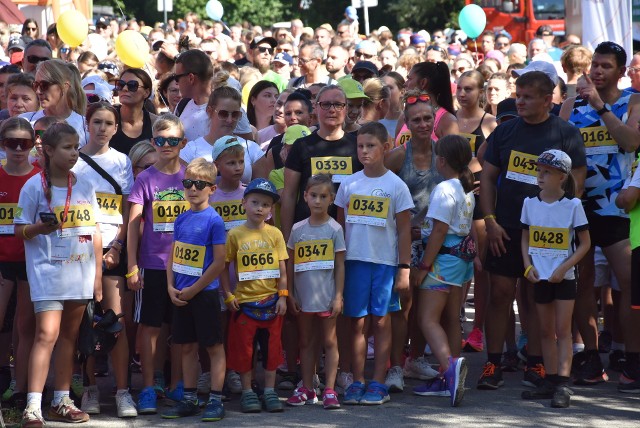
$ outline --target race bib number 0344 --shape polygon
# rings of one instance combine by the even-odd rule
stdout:
[[[341,183],[345,178],[353,173],[352,164],[352,159],[349,157],[335,157],[315,157],[311,158],[311,165],[312,175],[321,174],[332,174],[332,181],[335,183]]]
[[[295,244],[294,269],[295,272],[301,272],[313,270],[325,270],[334,268],[334,248],[332,240],[329,239],[325,240],[313,240],[300,242]]]
[[[384,227],[386,223],[389,209],[390,199],[385,197],[367,196],[352,194],[350,198],[349,206],[347,212],[346,223],[370,225]]]
[[[506,178],[512,180],[534,185],[537,185],[537,169],[536,164],[538,156],[516,151],[511,151],[506,176]]]
[[[529,229],[529,249],[528,254],[533,255],[551,257],[564,257],[568,256],[569,244],[569,229],[565,228],[552,228],[532,226]]]
[[[276,257],[273,249],[259,250],[261,251],[247,252],[238,251],[236,263],[238,270],[238,276],[240,281],[278,278],[280,277],[279,262]]]

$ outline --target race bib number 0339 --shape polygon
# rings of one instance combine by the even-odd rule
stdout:
[[[599,126],[595,127],[579,128],[585,145],[585,151],[587,155],[608,154],[616,154],[619,150],[617,143],[611,136],[609,132],[605,126]]]
[[[321,174],[332,174],[332,181],[335,183],[341,183],[345,178],[353,173],[351,157],[336,157],[315,157],[311,158],[311,167],[312,175]]]
[[[173,232],[175,219],[182,213],[184,213],[188,208],[190,204],[186,201],[154,201],[152,206],[153,210],[153,232]]]
[[[353,194],[350,198],[349,206],[347,212],[346,223],[370,225],[384,227],[386,224],[390,202],[389,198],[384,197],[368,196]]]
[[[510,156],[506,176],[506,178],[528,184],[537,185],[537,169],[536,164],[538,156],[512,150]]]
[[[266,249],[264,250],[249,252],[238,251],[236,261],[238,272],[239,281],[280,278],[279,262],[276,257],[273,249]]]
[[[295,244],[294,267],[294,272],[301,272],[313,270],[325,270],[334,268],[334,248],[332,239],[314,240],[300,242]]]
[[[202,276],[204,263],[205,252],[206,250],[204,246],[194,245],[183,243],[176,240],[174,246],[172,270],[175,272],[191,276]]]
[[[529,229],[529,255],[533,255],[551,257],[564,257],[568,256],[569,244],[569,229],[565,228],[552,228],[532,226]]]

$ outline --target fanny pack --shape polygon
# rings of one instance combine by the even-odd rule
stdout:
[[[278,300],[278,295],[277,293],[256,302],[248,302],[240,304],[240,308],[245,315],[255,320],[262,321],[268,321],[273,320],[277,316],[276,309],[276,304]]]
[[[461,259],[467,262],[473,261],[477,254],[477,250],[474,239],[470,235],[466,235],[456,246],[450,247],[442,246],[439,251],[439,254],[445,254],[452,255]]]

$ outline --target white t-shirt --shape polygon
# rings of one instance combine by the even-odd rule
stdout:
[[[564,197],[552,203],[546,203],[537,196],[524,199],[521,217],[521,222],[524,228],[529,231],[529,254],[541,280],[547,280],[558,266],[574,253],[575,230],[585,230],[589,225],[580,199],[576,198],[571,199]],[[564,279],[569,280],[575,279],[575,269],[569,269],[565,275]]]
[[[623,189],[628,189],[626,188],[633,187],[640,188],[640,168],[638,168],[638,164],[640,164],[640,160],[636,159],[632,168],[623,186]]]
[[[101,167],[120,185],[123,197],[118,197],[113,186],[80,157],[72,170],[77,175],[79,180],[88,180],[95,184],[96,192],[103,195],[97,195],[99,204],[102,209],[98,215],[98,221],[101,230],[103,247],[108,248],[117,235],[119,225],[123,224],[122,214],[113,208],[113,202],[117,203],[117,199],[120,199],[120,208],[127,202],[127,197],[130,193],[133,182],[133,174],[131,162],[129,157],[110,147],[108,152],[90,157]]]
[[[398,237],[395,218],[397,213],[414,208],[412,197],[406,184],[394,172],[388,171],[382,176],[374,178],[367,177],[362,170],[345,178],[340,185],[335,202],[337,206],[345,209],[345,234],[347,246],[346,259],[397,266],[398,260]]]
[[[195,140],[208,134],[210,129],[210,122],[206,110],[208,103],[204,103],[203,105],[197,105],[194,100],[190,100],[186,105],[184,109],[180,115],[180,119],[185,129],[185,138],[189,141]],[[234,132],[240,134],[246,134],[251,132],[251,128],[245,110],[242,108],[242,116],[239,121]]]
[[[192,141],[189,141],[185,147],[180,151],[180,158],[188,164],[190,162],[194,159],[201,157],[205,158],[207,161],[212,162],[212,152],[213,146],[206,141],[203,136]],[[266,155],[255,142],[237,137],[238,141],[241,142],[245,152],[244,159],[245,162],[243,175],[241,179],[242,183],[247,184],[251,181],[252,173],[252,165],[264,156]]]
[[[450,179],[440,183],[432,190],[429,201],[429,206],[425,221],[425,225],[422,231],[423,238],[430,236],[433,229],[434,220],[438,220],[450,226],[447,234],[465,237],[471,232],[472,218],[475,204],[475,200],[471,192],[465,193],[461,183],[458,179]]]
[[[87,142],[86,125],[86,121],[84,117],[74,111],[72,111],[69,117],[64,120],[75,129],[79,136],[79,141],[80,147],[84,146]],[[41,118],[45,116],[44,110],[40,110],[36,112],[30,112],[24,113],[19,116],[27,120],[34,126],[35,122]]]
[[[69,213],[67,219],[80,218],[79,214],[85,218],[89,214],[94,226],[86,226],[86,232],[80,236],[58,237],[58,230],[48,235],[38,235],[24,242],[26,259],[27,273],[32,301],[89,299],[93,297],[96,264],[92,236],[95,232],[95,216],[99,209],[95,194],[94,182],[78,178],[72,188]],[[34,224],[40,222],[39,212],[51,212],[49,205],[54,211],[64,210],[67,193],[67,188],[52,186],[52,204],[48,204],[42,187],[41,174],[37,174],[27,181],[21,191],[18,205],[21,212],[14,220],[14,224]]]

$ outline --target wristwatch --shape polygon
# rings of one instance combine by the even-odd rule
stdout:
[[[597,113],[599,116],[603,116],[606,113],[611,111],[609,105],[605,103],[601,109],[597,111]]]

